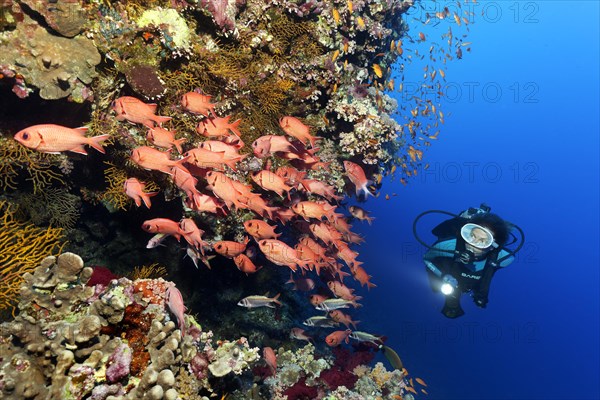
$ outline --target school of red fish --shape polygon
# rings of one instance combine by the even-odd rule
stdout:
[[[195,132],[201,136],[195,146],[183,152],[184,139],[176,139],[177,133],[161,127],[171,118],[156,115],[156,106],[129,96],[120,97],[112,104],[117,120],[145,126],[148,130],[146,137],[148,145],[133,148],[130,159],[141,168],[168,174],[173,182],[185,195],[185,206],[198,212],[225,214],[231,210],[251,210],[257,217],[246,221],[242,225],[248,236],[241,242],[223,240],[210,243],[203,239],[204,232],[192,218],[183,218],[179,221],[163,218],[155,218],[143,222],[141,229],[154,235],[147,247],[155,247],[170,235],[179,241],[183,238],[189,244],[187,253],[196,261],[200,258],[210,269],[208,251],[233,260],[239,270],[247,274],[255,273],[262,267],[255,265],[255,255],[246,250],[252,239],[267,260],[278,266],[288,267],[292,273],[290,280],[296,290],[309,291],[315,288],[315,282],[306,274],[313,270],[326,282],[332,296],[310,295],[310,303],[318,310],[325,311],[327,315],[310,318],[303,324],[308,326],[333,327],[343,323],[348,329],[331,333],[325,340],[328,345],[336,346],[350,338],[361,340],[366,333],[353,335],[349,327],[359,323],[339,309],[359,306],[360,296],[343,283],[343,278],[350,275],[368,289],[375,286],[350,246],[364,241],[360,236],[351,232],[346,215],[337,212],[337,203],[342,199],[333,187],[321,181],[307,177],[308,172],[329,165],[319,160],[317,143],[320,138],[311,135],[309,126],[293,116],[283,116],[278,123],[285,135],[264,135],[251,144],[253,154],[263,161],[264,169],[248,173],[252,184],[235,179],[229,171],[237,172],[236,164],[248,156],[239,154],[239,150],[245,146],[238,128],[240,120],[231,122],[229,116],[218,117],[209,96],[195,91],[183,95],[180,107],[200,118]],[[28,126],[13,137],[22,145],[41,152],[58,153],[68,151],[87,155],[83,145],[88,145],[103,153],[102,144],[110,135],[102,135],[89,138],[85,136],[86,128],[71,128],[50,124]],[[125,181],[123,191],[139,206],[151,207],[151,197],[158,193],[145,191],[145,183],[132,176]],[[368,188],[370,182],[361,166],[351,161],[344,161],[346,175],[356,189],[356,194],[372,195]],[[245,307],[273,306],[280,303],[276,298],[254,295],[241,300],[238,304]],[[280,240],[280,233],[275,232],[277,222],[300,231],[299,240],[293,246]],[[351,206],[350,211],[353,218],[370,222],[372,218],[361,207]],[[288,161],[290,165],[271,170],[268,157],[279,157]],[[312,340],[301,328],[294,328],[289,335],[300,340]],[[183,301],[174,290],[169,294],[173,303],[181,303],[176,309],[183,310]],[[209,193],[203,193],[197,188],[199,180],[203,180]],[[269,205],[273,197],[286,206]],[[379,344],[377,337],[371,335],[367,341]],[[172,157],[172,148],[176,149],[179,157]],[[182,310],[177,317],[182,323]],[[351,273],[343,271],[345,265]]]

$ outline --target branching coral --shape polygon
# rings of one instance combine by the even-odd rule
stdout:
[[[0,253],[0,311],[14,306],[14,302],[18,298],[20,285],[23,281],[24,274],[33,270],[46,256],[60,252],[65,243],[63,239],[63,230],[59,228],[40,228],[30,223],[20,221],[15,217],[16,207],[6,201],[0,201],[0,249],[3,249]]]
[[[154,263],[149,265],[137,266],[134,269],[131,274],[131,280],[144,279],[153,279],[162,278],[167,275],[167,271],[165,267],[157,263]]]
[[[65,164],[65,155],[57,156],[33,151],[19,144],[13,140],[0,137],[0,187],[4,190],[17,188],[17,179],[21,170],[25,169],[29,175],[28,180],[32,181],[34,193],[39,193],[54,183],[65,185],[64,178],[61,173],[57,171],[57,167]]]
[[[66,229],[72,229],[75,225],[80,215],[80,201],[79,197],[69,193],[65,188],[48,188],[36,193],[29,193],[20,196],[19,201],[22,210],[26,213],[33,223],[37,225],[48,224],[54,227],[58,227]]]

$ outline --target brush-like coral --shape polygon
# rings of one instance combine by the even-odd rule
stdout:
[[[4,200],[0,202],[0,246],[1,250],[0,255],[0,310],[8,309],[14,306],[19,294],[19,290],[25,274],[32,271],[46,256],[59,252],[64,245],[62,228],[40,228],[28,222],[19,221],[16,217],[16,207]]]

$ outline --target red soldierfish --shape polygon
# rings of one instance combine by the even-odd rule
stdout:
[[[175,286],[174,283],[168,287],[166,292],[167,300],[167,305],[171,313],[174,314],[177,319],[179,328],[181,330],[182,338],[185,334],[185,317],[184,313],[187,309],[184,304],[181,293]]]
[[[182,149],[181,144],[185,142],[186,138],[176,139],[175,138],[176,131],[169,131],[160,127],[156,127],[148,130],[146,137],[146,139],[156,146],[169,149],[175,146],[177,150],[181,155]]]
[[[325,340],[327,345],[334,347],[339,346],[342,341],[346,341],[346,343],[349,343],[349,335],[353,332],[349,329],[348,329],[344,331],[336,331],[328,335]]]
[[[159,125],[171,119],[171,117],[161,116],[155,115],[157,104],[147,104],[134,97],[128,96],[123,96],[115,100],[113,107],[116,113],[116,120],[121,121],[126,120],[133,123],[140,123],[149,128],[154,128],[155,125]]]
[[[289,135],[299,140],[304,144],[308,141],[312,145],[310,146],[314,148],[317,140],[321,138],[310,135],[310,128],[298,119],[294,117],[288,116],[284,116],[279,121],[280,127]]]
[[[210,103],[211,95],[204,95],[200,93],[196,92],[188,92],[183,95],[181,101],[182,106],[188,111],[197,114],[203,115],[207,117],[209,116],[209,112],[212,113],[213,117],[216,117],[215,110],[214,112],[215,103]]]
[[[139,146],[141,147],[134,148],[132,152],[131,160],[143,168],[150,170],[157,170],[171,175],[173,166],[179,166],[188,159],[185,157],[178,160],[171,160],[168,152],[162,152],[156,149],[146,146]]]
[[[53,124],[41,124],[31,126],[20,131],[13,136],[15,140],[24,146],[37,151],[47,153],[57,153],[65,151],[69,151],[81,154],[88,155],[83,146],[88,145],[102,153],[106,153],[100,144],[111,136],[107,134],[89,138],[84,135],[88,129],[87,127],[76,128],[75,129]]]
[[[175,221],[169,219],[163,218],[154,218],[156,219],[147,220],[143,222],[142,227],[143,230],[150,233],[162,233],[172,235],[179,241],[181,237],[185,232],[181,230],[179,223]]]
[[[246,273],[246,275],[256,272],[263,267],[257,267],[247,255],[242,253],[233,258],[235,264],[240,271]]]
[[[263,356],[265,360],[265,361],[270,369],[272,374],[275,375],[277,367],[277,363],[276,356],[274,350],[270,347],[265,347],[263,350]]]
[[[150,209],[151,205],[150,197],[154,196],[158,194],[158,192],[154,192],[148,193],[144,192],[145,187],[144,183],[135,178],[130,178],[125,181],[124,186],[124,190],[127,196],[133,199],[137,207],[140,207],[142,200],[148,209]]]
[[[244,221],[243,225],[247,233],[248,233],[257,240],[266,239],[276,239],[282,235],[274,232],[276,227],[270,225],[265,221],[254,219],[250,219],[252,220]]]

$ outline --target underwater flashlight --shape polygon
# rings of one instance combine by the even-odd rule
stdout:
[[[445,275],[442,279],[443,282],[441,286],[440,290],[443,294],[447,296],[452,294],[457,286],[458,286],[458,283],[456,279],[450,275]]]
[[[447,283],[443,283],[441,287],[441,292],[445,295],[450,295],[454,292],[454,288],[451,284]]]

